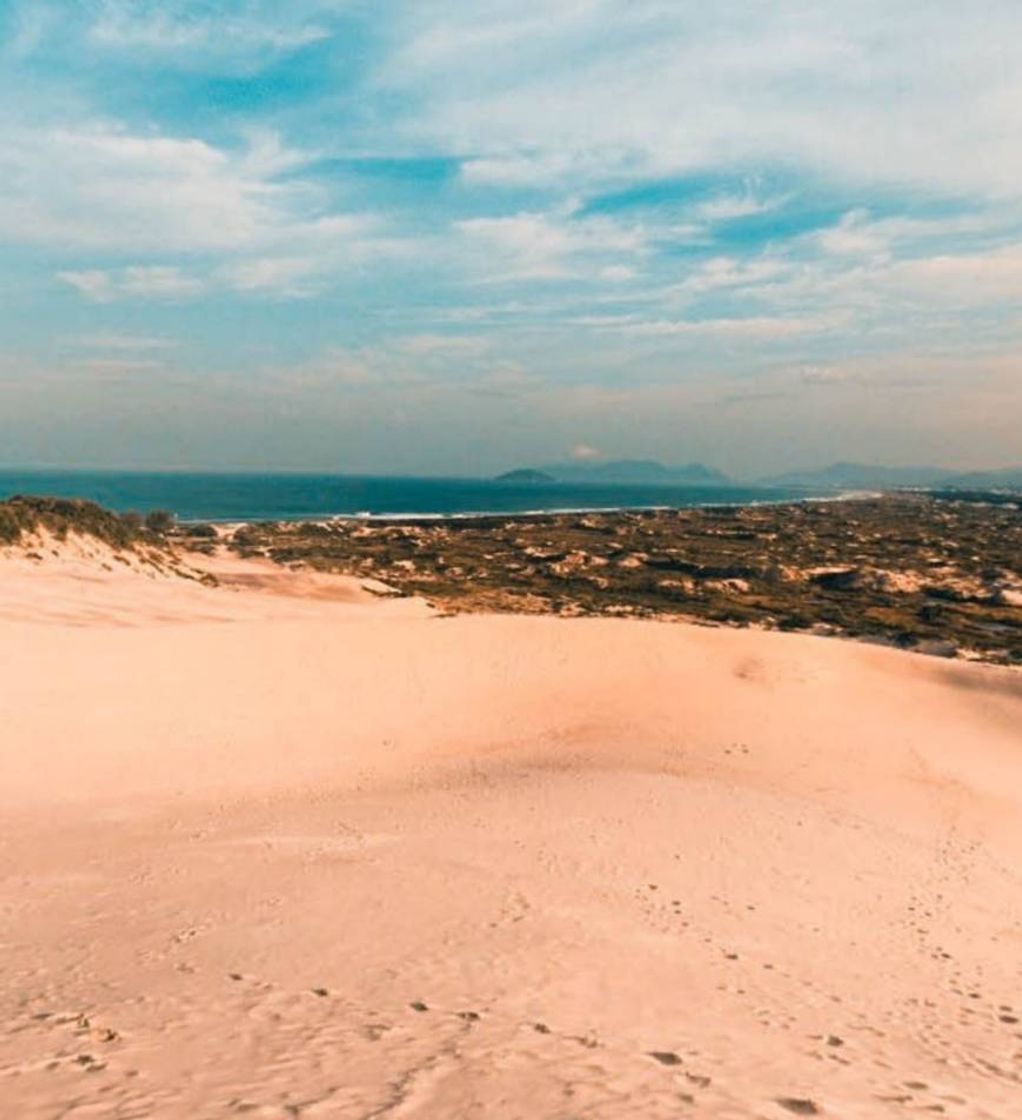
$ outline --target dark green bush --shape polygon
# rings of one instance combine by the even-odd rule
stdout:
[[[17,495],[0,503],[0,543],[17,543],[25,533],[45,529],[61,540],[70,532],[77,532],[94,537],[118,549],[128,547],[137,541],[140,535],[140,525],[92,502],[76,499],[65,499],[43,496]]]
[[[146,530],[156,535],[164,536],[174,528],[176,520],[174,514],[169,511],[161,509],[154,509],[147,514],[144,522]]]

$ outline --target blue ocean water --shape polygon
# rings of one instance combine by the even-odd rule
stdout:
[[[0,472],[0,499],[20,494],[86,498],[119,512],[169,509],[181,519],[210,521],[311,519],[336,515],[367,516],[451,516],[490,513],[504,514],[564,510],[679,508],[710,504],[737,505],[811,497],[805,489],[770,487],[585,484],[581,483],[517,483],[478,479],[352,476],[323,474],[70,471],[47,470],[19,471],[4,470]]]

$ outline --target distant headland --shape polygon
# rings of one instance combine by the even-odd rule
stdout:
[[[558,463],[510,470],[498,476],[495,481],[513,483],[572,483],[656,485],[798,487],[836,490],[965,489],[1022,490],[1022,466],[962,472],[939,465],[897,466],[851,462],[836,462],[820,468],[797,469],[765,477],[736,479],[720,470],[698,462],[669,466],[652,459],[625,459]]]
[[[672,466],[648,459],[628,459],[591,462],[565,462],[512,470],[498,476],[496,481],[507,482],[554,483],[585,483],[623,485],[733,485],[733,480],[721,471],[697,462]]]
[[[503,483],[526,484],[536,484],[553,483],[557,481],[553,476],[541,470],[530,468],[522,468],[508,471],[495,477],[494,481]]]

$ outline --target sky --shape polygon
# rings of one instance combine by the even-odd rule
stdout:
[[[689,0],[235,0],[0,0],[0,465],[277,469],[477,475],[575,457],[700,460],[744,478],[844,460],[973,468],[1022,463],[1022,5],[1016,0],[739,0],[717,5]]]

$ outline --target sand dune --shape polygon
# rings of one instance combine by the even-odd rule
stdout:
[[[614,620],[436,616],[420,601],[381,599],[352,581],[282,572],[265,564],[218,564],[219,588],[81,558],[42,562],[7,557],[0,566],[0,936],[4,978],[0,1024],[0,1099],[15,1117],[481,1117],[511,1120],[642,1117],[1017,1117],[1022,1114],[1022,674],[813,637]]]

